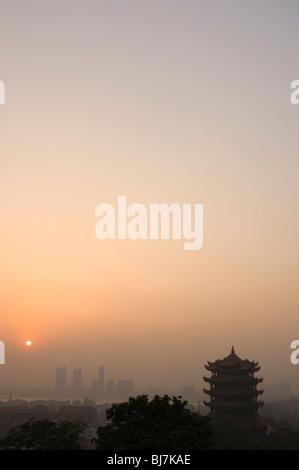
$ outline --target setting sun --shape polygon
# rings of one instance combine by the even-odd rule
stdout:
[[[32,344],[33,343],[29,340],[27,340],[25,344],[28,346],[31,346]]]

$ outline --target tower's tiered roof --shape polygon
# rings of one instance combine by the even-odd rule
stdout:
[[[204,392],[210,396],[210,402],[204,402],[210,409],[210,413],[225,416],[241,419],[255,419],[258,408],[264,405],[262,401],[257,400],[257,397],[264,392],[255,387],[264,379],[255,377],[253,374],[261,369],[257,362],[242,359],[236,355],[234,347],[232,347],[231,353],[223,359],[218,359],[213,362],[207,361],[205,368],[211,372],[211,377],[204,377],[204,380],[210,384],[210,390],[204,389]]]
[[[223,359],[218,359],[213,362],[207,361],[209,365],[205,365],[205,368],[211,372],[219,370],[221,368],[231,368],[231,367],[240,369],[240,370],[256,372],[260,370],[260,365],[259,367],[258,362],[250,361],[247,359],[244,360],[238,357],[235,352],[233,345],[231,352],[228,356]]]

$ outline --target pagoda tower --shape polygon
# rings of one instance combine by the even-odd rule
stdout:
[[[210,408],[210,416],[219,416],[241,421],[252,422],[257,421],[259,407],[263,406],[263,402],[256,399],[264,390],[257,390],[257,385],[264,379],[254,377],[255,372],[259,372],[260,368],[257,362],[241,359],[237,356],[233,346],[230,354],[223,359],[219,359],[214,362],[210,362],[204,367],[212,373],[211,377],[204,377],[204,380],[210,384],[210,390],[204,389],[204,392],[210,396],[210,402],[203,401],[205,405]]]

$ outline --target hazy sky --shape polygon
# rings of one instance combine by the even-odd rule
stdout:
[[[0,248],[0,337],[6,345],[6,364],[0,366],[0,388],[53,387],[56,366],[83,367],[83,381],[88,385],[100,365],[105,365],[107,377],[133,379],[137,385],[173,386],[187,383],[203,389],[204,362],[228,355],[233,344],[239,357],[259,361],[265,385],[284,380],[299,392],[298,367],[290,363],[290,342],[299,338],[298,301],[299,234],[298,147],[299,106],[290,103],[290,83],[298,77],[299,6],[297,1],[246,0],[0,0],[0,78],[6,86],[6,104],[0,106],[0,193],[1,215]],[[204,244],[200,251],[184,251],[183,240],[98,240],[95,235],[95,209],[99,203],[117,204],[117,196],[126,194],[128,203],[204,204]],[[31,349],[24,346],[27,339],[32,341]]]

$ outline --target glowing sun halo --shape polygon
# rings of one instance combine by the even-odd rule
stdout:
[[[32,342],[29,340],[27,340],[25,344],[27,345],[25,346],[31,346]]]

